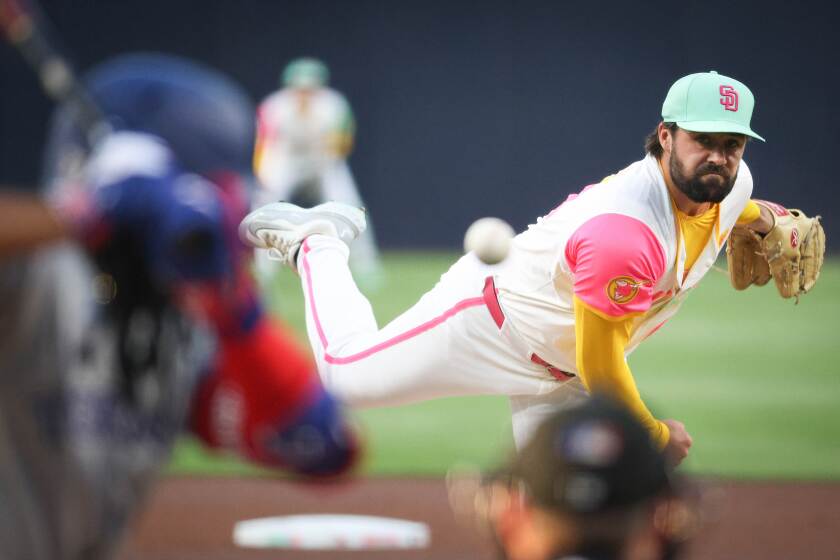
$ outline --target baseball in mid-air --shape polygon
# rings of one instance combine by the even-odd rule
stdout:
[[[467,229],[464,240],[464,252],[474,252],[479,259],[486,264],[497,264],[506,258],[510,249],[511,241],[515,234],[513,229],[506,221],[493,217],[486,217],[477,220]]]

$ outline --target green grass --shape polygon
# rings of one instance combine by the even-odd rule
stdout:
[[[782,300],[772,285],[734,293],[725,276],[712,273],[690,297],[676,318],[640,348],[629,360],[645,397],[661,415],[675,417],[685,422],[695,441],[688,466],[693,472],[755,478],[840,478],[840,295],[840,262],[828,261],[818,286],[795,306],[791,300]]]
[[[629,361],[645,400],[658,415],[683,420],[695,441],[686,469],[695,473],[746,478],[840,479],[840,274],[840,262],[827,262],[818,286],[796,306],[789,300],[781,300],[772,286],[735,292],[724,275],[711,272],[686,302],[679,314],[632,355]],[[454,463],[466,463],[485,468],[498,464],[511,445],[509,412],[506,399],[490,397],[444,399],[411,406],[363,411],[356,414],[369,442],[364,472],[377,475],[417,474],[440,475]],[[418,299],[458,255],[451,253],[395,253],[386,255],[387,280],[370,298],[382,325]],[[180,473],[248,474],[261,472],[232,460],[209,458],[192,440],[185,440],[177,449],[170,469]],[[296,275],[282,273],[270,306],[303,333],[303,303]]]

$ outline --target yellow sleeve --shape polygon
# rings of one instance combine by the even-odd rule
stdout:
[[[259,178],[261,177],[265,155],[266,142],[265,119],[263,107],[260,106],[257,113],[255,130],[254,149],[252,160],[252,169],[255,176]]]
[[[328,146],[334,156],[341,158],[347,158],[352,150],[353,146],[355,131],[355,120],[352,112],[349,106],[345,103],[342,117],[335,130],[332,131],[328,139]]]
[[[252,162],[253,172],[255,176],[260,177],[261,175],[265,149],[264,144],[261,137],[257,136],[255,143],[255,147],[253,155]]]
[[[664,448],[669,438],[669,431],[667,426],[653,416],[642,401],[631,372],[623,354],[630,337],[631,318],[610,321],[602,317],[576,296],[574,296],[576,351],[576,364],[582,381],[589,392],[607,394],[625,404],[642,422],[660,448]]]
[[[756,202],[750,199],[737,220],[737,225],[743,225],[751,223],[759,219],[760,215],[761,215],[760,208]]]

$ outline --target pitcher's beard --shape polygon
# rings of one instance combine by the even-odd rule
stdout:
[[[688,177],[681,162],[674,151],[672,151],[669,168],[672,180],[679,190],[695,203],[720,203],[731,191],[737,176],[729,177],[728,171],[724,168],[708,164],[702,164],[692,176]]]

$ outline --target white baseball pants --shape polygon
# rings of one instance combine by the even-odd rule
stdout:
[[[496,297],[495,287],[487,267],[471,254],[465,255],[443,275],[437,285],[408,310],[384,327],[379,329],[369,302],[358,289],[348,267],[349,248],[341,241],[327,236],[315,235],[305,239],[298,257],[298,266],[305,298],[308,335],[323,383],[348,405],[360,407],[392,406],[441,397],[485,394],[510,395],[515,442],[521,446],[544,417],[557,407],[576,402],[587,395],[578,377],[554,377],[535,357],[504,315]]]

